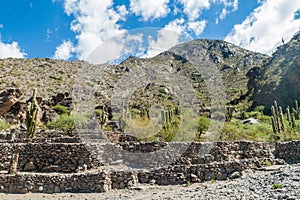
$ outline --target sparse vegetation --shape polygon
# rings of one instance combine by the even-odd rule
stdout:
[[[282,187],[281,184],[277,183],[275,183],[272,185],[272,189],[278,189]]]
[[[54,110],[59,114],[61,115],[62,114],[70,114],[70,112],[65,106],[58,104],[54,106],[53,109]]]
[[[11,125],[7,122],[3,120],[0,120],[0,131],[5,130],[9,128],[10,128]]]
[[[88,118],[82,115],[76,114],[72,114],[72,112],[69,116],[69,114],[63,114],[59,116],[59,117],[52,121],[47,123],[47,128],[52,129],[59,131],[63,131],[65,132],[72,133],[73,132],[75,128],[82,128],[84,124],[88,122]]]

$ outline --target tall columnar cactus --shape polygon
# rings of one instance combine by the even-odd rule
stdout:
[[[225,121],[230,122],[232,118],[233,114],[233,108],[231,107],[226,107],[225,120]]]
[[[283,132],[285,130],[284,117],[282,109],[282,107],[279,107],[279,113],[278,113],[280,125],[282,127],[280,127]]]
[[[300,118],[300,114],[299,109],[298,102],[299,101],[295,100],[295,116],[296,120],[299,120]]]
[[[27,138],[35,138],[36,130],[37,125],[38,123],[37,119],[39,110],[38,101],[37,103],[36,97],[37,89],[34,89],[33,94],[31,99],[31,103],[30,101],[27,106],[26,117],[26,122],[27,134]]]
[[[165,111],[163,110],[161,110],[161,122],[163,126],[166,122],[166,120]]]
[[[286,110],[287,116],[287,120],[290,128],[291,126],[292,128],[292,120],[291,116],[290,107],[288,106]]]
[[[285,125],[284,120],[285,122],[283,112],[281,107],[278,107],[277,103],[278,102],[274,101],[274,106],[271,107],[272,117],[272,123],[273,131],[275,134],[285,130]]]
[[[295,120],[295,115],[296,114],[292,113],[291,118],[291,122],[292,128],[295,128],[296,126],[296,121],[295,123],[296,118]]]
[[[272,127],[273,131],[275,134],[279,132],[278,129],[275,118],[274,117],[274,116],[271,117],[272,123]]]

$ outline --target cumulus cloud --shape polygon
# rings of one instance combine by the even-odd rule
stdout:
[[[126,16],[127,16],[129,12],[128,13],[127,9],[125,5],[120,5],[122,6],[117,6],[117,10],[120,15],[120,19],[124,21],[126,20]]]
[[[138,16],[142,16],[142,18],[144,21],[151,20],[164,17],[170,12],[170,8],[168,6],[169,0],[130,0],[130,8],[131,12],[132,12]]]
[[[178,2],[182,4],[184,7],[184,13],[188,16],[190,21],[195,21],[200,15],[202,10],[204,9],[208,9],[210,7],[210,3],[209,0],[178,0]]]
[[[117,36],[111,39],[104,42],[99,46],[97,48],[87,59],[87,61],[88,61],[95,64],[110,63],[117,63],[122,60],[124,56],[126,58],[130,56],[128,55],[133,55],[137,56],[138,53],[143,51],[143,34],[139,33],[135,34],[128,32],[125,33]]]
[[[0,58],[10,58],[8,57],[17,58],[24,58],[26,55],[26,53],[22,51],[18,43],[19,42],[13,42],[9,44],[10,43],[5,43],[0,40]]]
[[[59,46],[56,48],[56,51],[54,57],[56,59],[68,60],[69,59],[72,57],[72,53],[73,51],[74,53],[75,49],[71,41],[63,41],[63,43]]]
[[[153,57],[164,51],[165,51],[178,44],[182,41],[180,41],[181,36],[185,35],[187,31],[185,31],[187,27],[184,19],[183,18],[179,18],[174,20],[170,22],[163,28],[158,31],[156,39],[153,38],[155,37],[150,36],[148,37],[148,41],[149,45],[147,51],[147,53],[142,57]]]
[[[119,21],[124,20],[127,14],[126,6],[118,6],[118,13],[113,7],[113,1],[111,0],[70,0],[65,0],[64,7],[65,12],[67,15],[71,15],[75,18],[71,24],[71,29],[76,35],[77,44],[75,47],[76,53],[78,58],[84,60],[92,53],[94,49],[105,41],[114,36],[120,34],[124,33],[118,24]],[[68,42],[59,46],[66,49]]]
[[[216,20],[216,24],[218,24],[220,20],[222,20],[226,18],[229,14],[237,10],[238,9],[239,1],[237,0],[214,0],[214,3],[218,4],[222,4],[224,7],[222,9],[220,14]]]
[[[251,50],[269,54],[271,54],[277,46],[281,44],[281,39],[284,38],[287,42],[292,37],[295,32],[299,30],[300,24],[300,19],[295,19],[295,14],[300,8],[300,1],[290,0],[267,0],[262,2],[262,5],[255,9],[241,24],[235,25],[231,33],[226,36],[225,40]]]
[[[188,23],[188,28],[194,32],[195,34],[195,35],[199,36],[204,30],[206,26],[206,22],[207,23],[204,19],[203,21],[199,21],[191,22]]]

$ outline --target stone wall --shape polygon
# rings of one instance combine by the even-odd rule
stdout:
[[[11,158],[13,153],[19,153],[18,171],[22,172],[24,171],[47,172],[63,172],[65,173],[76,172],[81,166],[82,168],[85,164],[87,169],[93,169],[98,167],[102,165],[98,160],[96,155],[90,152],[84,144],[75,143],[69,144],[71,143],[16,143],[12,144],[0,143],[0,161],[1,165],[0,170],[8,170],[9,166],[9,162]]]
[[[7,170],[9,166],[9,162],[13,153],[19,153],[18,174],[14,175],[10,175],[5,173],[0,173],[0,192],[15,192],[19,193],[32,192],[103,192],[113,189],[121,189],[133,187],[138,183],[155,183],[160,185],[177,184],[185,184],[188,182],[199,182],[213,180],[224,180],[230,178],[236,178],[240,176],[242,171],[246,169],[257,169],[270,164],[300,163],[300,141],[283,142],[274,144],[268,143],[261,143],[240,141],[240,142],[196,143],[176,143],[152,142],[148,143],[120,142],[117,144],[108,143],[104,144],[60,143],[0,143],[0,162],[2,166],[0,170]],[[34,165],[33,173],[25,172],[25,165],[29,163]],[[168,163],[164,162],[168,157],[175,158]],[[44,173],[46,172],[60,172],[58,173]],[[155,162],[150,158],[155,157]],[[153,167],[150,169],[144,165]]]
[[[300,141],[289,141],[291,142],[286,142],[276,143],[275,147],[275,151],[274,154],[276,158],[282,159],[286,162],[290,164],[300,163]]]
[[[65,174],[63,175],[57,174],[21,173],[14,175],[8,175],[0,174],[0,192],[9,193],[22,193],[33,192],[37,193],[72,192],[105,192],[111,189],[110,186],[111,184],[107,174],[103,172],[98,173],[80,174]]]
[[[71,174],[67,174],[47,173],[49,174],[41,173],[19,173],[15,175],[0,174],[0,192],[9,193],[25,193],[29,192],[40,193],[47,193],[70,192],[104,192],[108,191],[112,189],[123,189],[133,187],[137,185],[138,179],[137,174],[132,172],[125,171],[113,172],[102,171],[98,172],[91,172]]]

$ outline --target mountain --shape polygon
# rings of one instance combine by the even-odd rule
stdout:
[[[247,91],[247,79],[246,75],[249,70],[254,67],[260,67],[262,63],[270,58],[266,55],[255,53],[226,42],[217,40],[197,40],[176,46],[168,51],[164,52],[153,58],[145,59],[140,59],[132,57],[129,58],[118,65],[106,65],[96,66],[83,61],[75,61],[69,62],[58,60],[46,59],[17,59],[9,58],[0,60],[0,67],[1,71],[0,78],[0,91],[9,88],[18,88],[22,90],[24,100],[31,95],[32,89],[36,87],[39,95],[45,99],[50,98],[58,93],[72,92],[72,88],[77,78],[79,69],[89,66],[93,68],[104,68],[94,82],[101,85],[99,93],[104,93],[104,98],[109,98],[114,87],[120,77],[129,72],[134,72],[139,65],[161,65],[173,70],[169,73],[181,73],[188,77],[196,87],[204,87],[205,83],[202,84],[203,80],[203,74],[214,68],[222,75],[224,86],[222,86],[227,95],[227,101],[237,98],[243,93]],[[190,50],[195,50],[195,45],[197,48],[196,52],[201,59],[198,67],[196,68],[185,58],[181,55],[186,55]],[[204,92],[204,99],[208,92]]]
[[[292,38],[289,42],[278,47],[276,51],[269,60],[266,64],[259,69],[252,71],[257,73],[253,73],[252,80],[254,90],[252,98],[253,102],[253,107],[260,105],[264,105],[267,112],[275,99],[278,103],[278,104],[284,107],[294,105],[294,101],[296,100],[300,101],[300,36],[300,32],[297,32]]]
[[[128,107],[136,111],[143,112],[150,109],[152,105],[160,104],[164,106],[181,104],[180,99],[190,101],[188,95],[193,94],[196,98],[191,103],[201,112],[209,112],[212,108],[212,98],[218,98],[219,93],[225,93],[224,103],[233,105],[240,110],[244,110],[260,105],[265,105],[267,111],[275,99],[281,105],[291,105],[296,99],[300,100],[298,95],[300,91],[299,67],[300,61],[299,46],[300,33],[296,33],[290,42],[279,47],[272,57],[244,49],[224,41],[199,39],[178,45],[152,58],[142,58],[130,57],[117,65],[107,64],[95,65],[82,61],[73,61],[69,62],[47,58],[41,59],[0,59],[0,92],[12,88],[18,88],[18,101],[24,102],[30,98],[33,88],[37,88],[40,99],[46,109],[57,104],[67,105],[68,110],[74,108],[71,104],[78,101],[89,101],[94,98],[92,106],[96,108],[105,108],[111,121],[114,117],[112,113],[113,107],[124,100],[128,102]],[[67,103],[58,101],[68,96]],[[84,97],[85,92],[93,95],[90,97]],[[6,91],[0,94],[8,94]],[[3,96],[1,102],[5,102]]]

